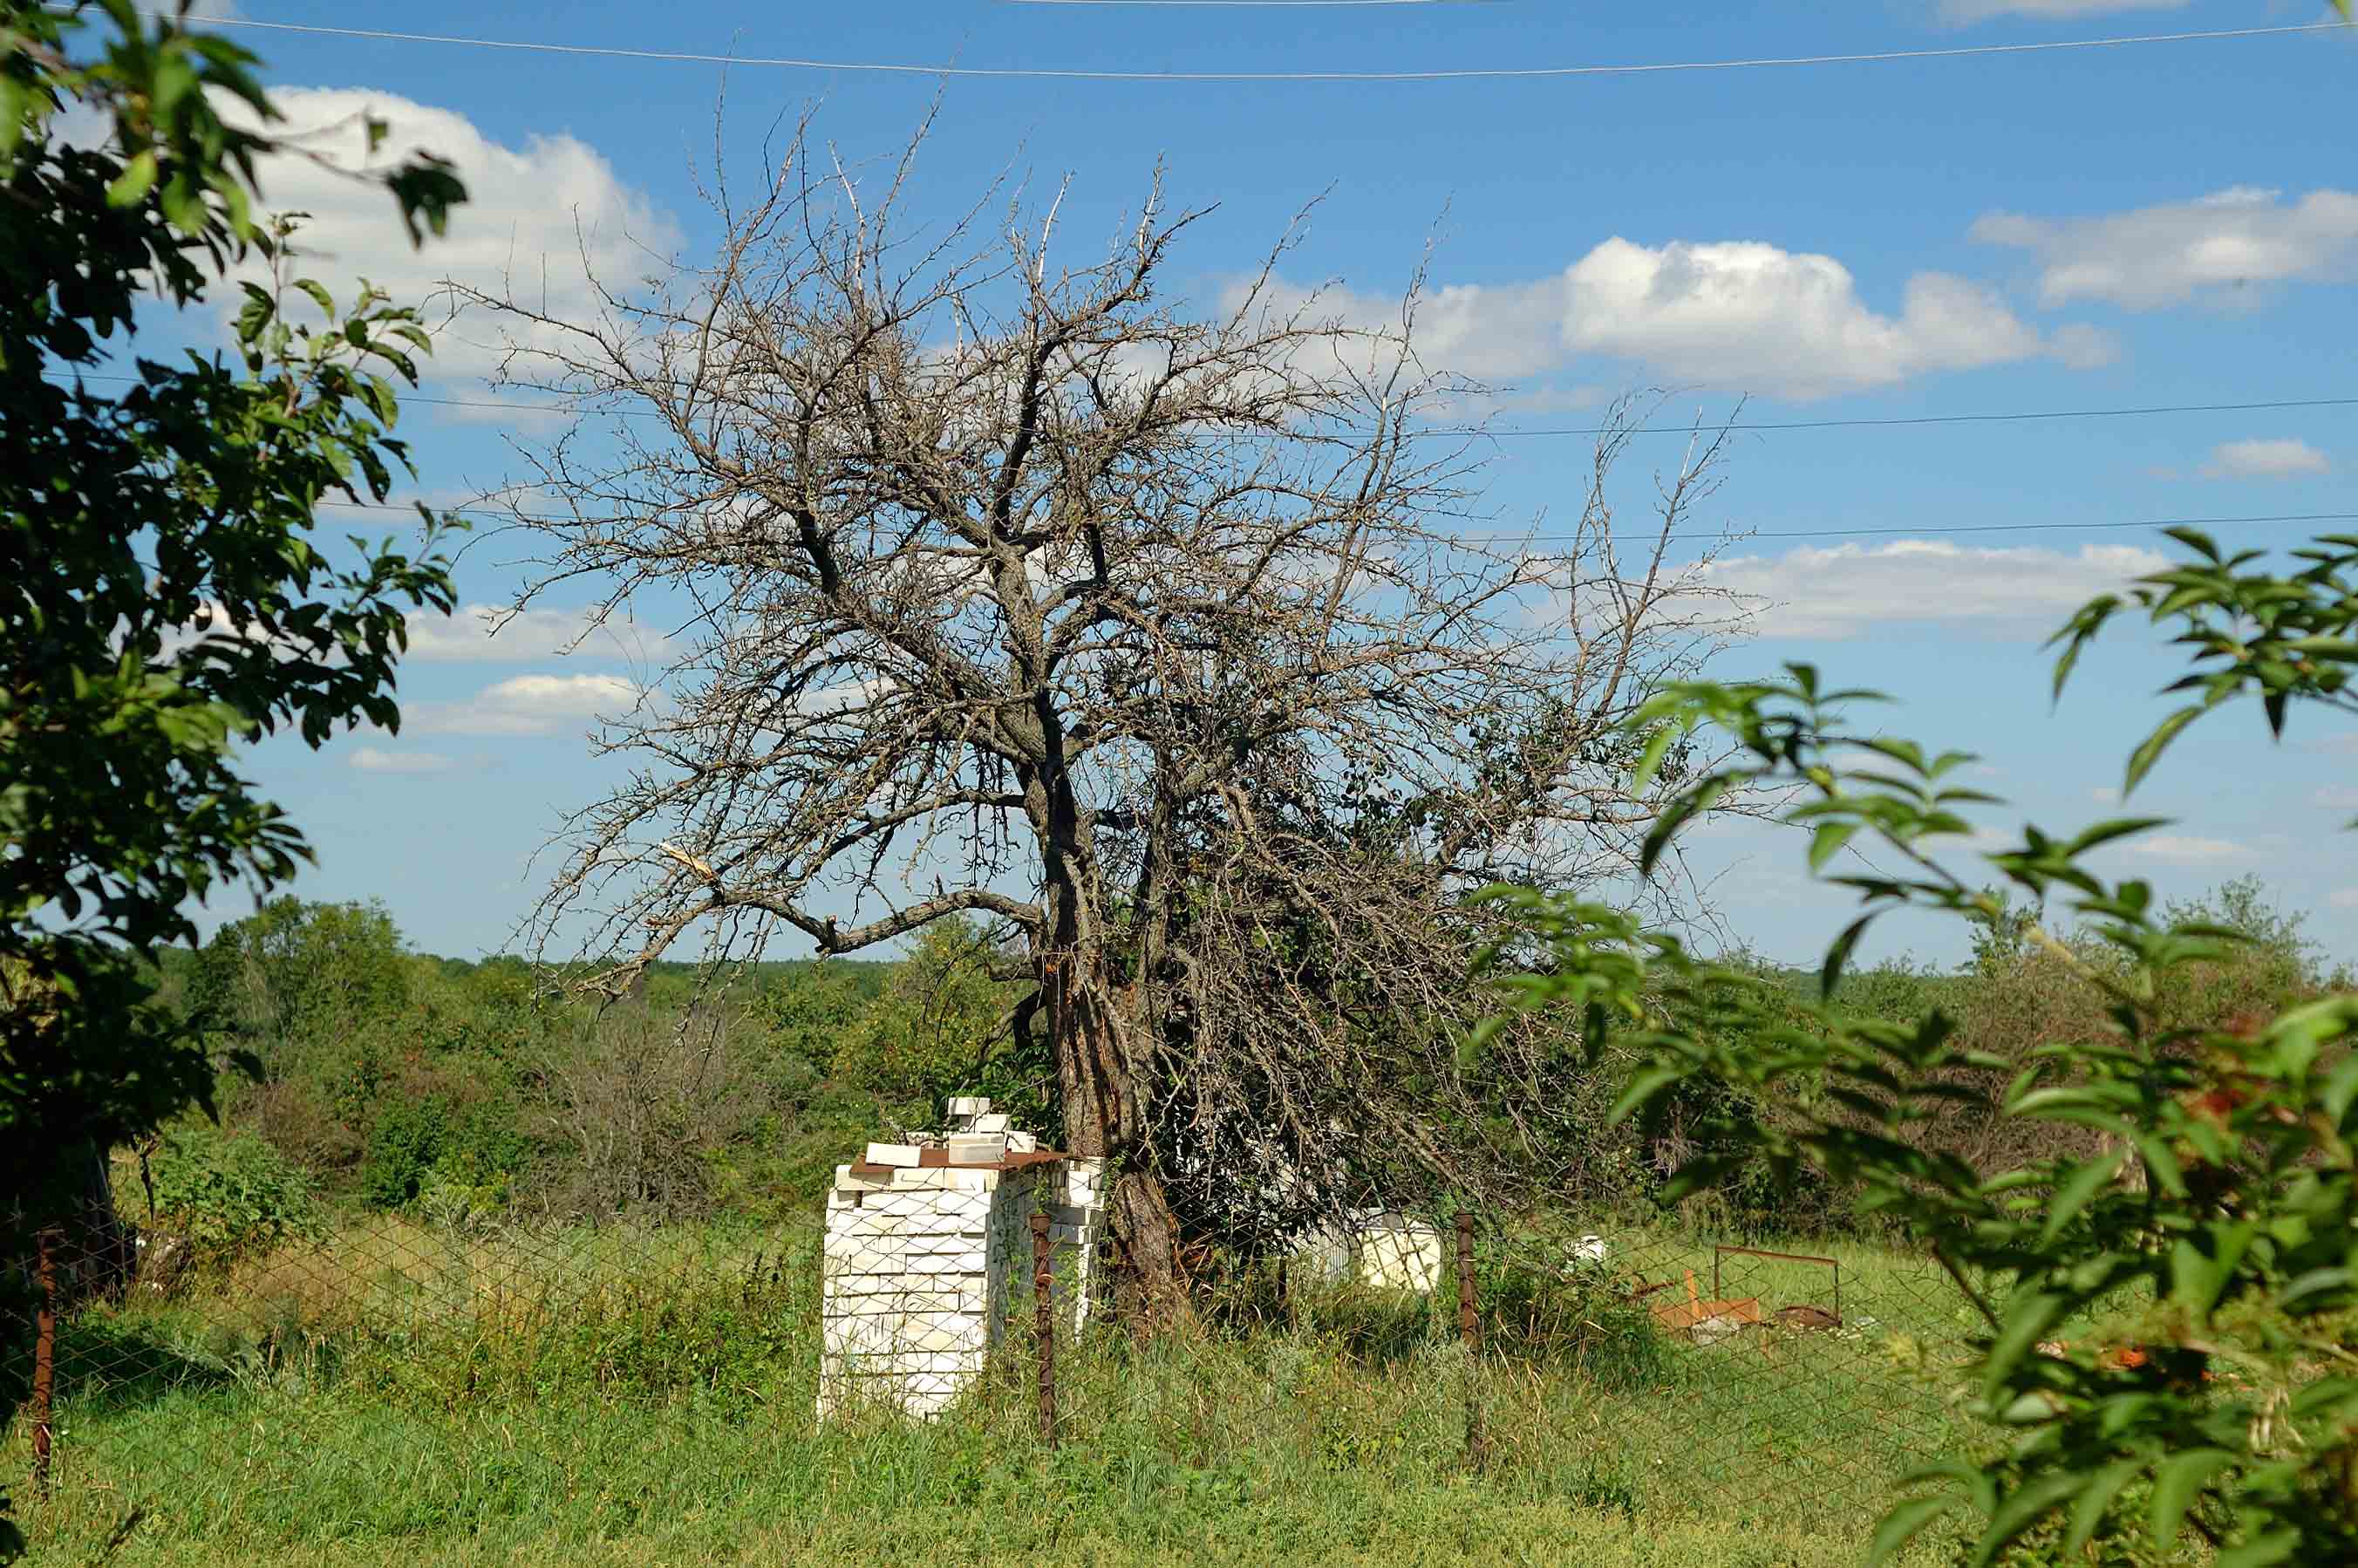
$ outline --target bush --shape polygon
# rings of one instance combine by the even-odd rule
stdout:
[[[316,1240],[325,1233],[310,1179],[274,1146],[251,1133],[227,1132],[207,1124],[166,1132],[151,1167],[156,1207],[159,1217],[186,1238],[196,1258],[217,1266],[267,1251],[292,1239]]]
[[[361,1172],[361,1189],[367,1201],[379,1208],[399,1208],[416,1199],[440,1153],[447,1131],[447,1113],[439,1098],[391,1102],[380,1109],[370,1134],[367,1154]]]
[[[1695,1084],[1781,1114],[1723,1119],[1665,1195],[1723,1185],[1749,1167],[1778,1176],[1813,1167],[1941,1262],[1984,1327],[1971,1340],[1965,1411],[1984,1423],[1971,1450],[1915,1476],[1916,1490],[1887,1515],[1871,1556],[1883,1561],[1943,1515],[1961,1514],[1982,1563],[2060,1532],[2059,1560],[2112,1552],[2147,1535],[2165,1553],[2184,1538],[2224,1565],[2358,1561],[2358,1385],[2349,1354],[2358,1302],[2358,993],[2325,994],[2296,921],[2263,905],[2255,884],[2233,884],[2206,904],[2161,906],[2145,881],[2106,879],[2085,863],[2091,852],[2165,825],[2163,818],[2114,818],[2063,838],[2026,823],[2020,843],[1983,858],[2036,908],[2067,896],[2081,928],[2061,934],[1957,874],[1941,858],[1972,831],[1964,810],[1994,800],[1950,777],[1974,759],[1853,727],[1848,709],[1875,694],[1823,691],[1814,667],[1793,664],[1783,681],[1672,687],[1630,721],[1660,727],[1639,792],[1668,743],[1707,724],[1729,740],[1728,762],[1671,800],[1640,857],[1650,872],[1682,822],[1740,789],[1796,790],[1787,820],[1811,827],[1813,872],[1857,839],[1877,852],[1837,879],[1865,907],[1830,947],[1807,1013],[1620,911],[1531,892],[1497,895],[1546,940],[1545,968],[1512,985],[1513,1005],[1628,1019],[1645,1065],[1629,1080],[1624,1108],[1660,1107]],[[2179,732],[2219,707],[2256,694],[2276,733],[2294,701],[2358,712],[2358,535],[2316,540],[2293,575],[2250,569],[2263,552],[2227,554],[2192,529],[2169,530],[2190,558],[2086,605],[2060,633],[2059,694],[2083,644],[2127,604],[2180,625],[2197,668],[2169,689],[2204,694],[2161,722],[2127,761],[2125,797]],[[1935,910],[1974,924],[1984,1004],[2026,975],[2052,979],[2002,1022],[1919,996],[1909,1009],[1855,1008],[1833,990],[1861,935],[1886,912]],[[1685,1021],[1747,1000],[1757,1026],[1710,1032]]]

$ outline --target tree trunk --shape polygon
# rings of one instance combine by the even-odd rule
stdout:
[[[1113,1242],[1116,1317],[1138,1335],[1159,1335],[1189,1321],[1193,1311],[1180,1253],[1181,1233],[1177,1217],[1148,1159],[1138,1086],[1125,1045],[1123,1026],[1138,1027],[1142,1021],[1121,1017],[1103,965],[1068,949],[1043,957],[1042,977],[1063,1092],[1065,1141],[1070,1153],[1106,1159],[1111,1182],[1106,1215]]]
[[[15,1217],[26,1237],[47,1227],[59,1233],[54,1251],[59,1292],[63,1300],[121,1300],[130,1287],[136,1266],[135,1233],[116,1212],[105,1148],[93,1141],[70,1143],[27,1195]]]

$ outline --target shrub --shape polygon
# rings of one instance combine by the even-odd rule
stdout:
[[[442,1152],[448,1133],[448,1110],[439,1097],[388,1102],[379,1109],[369,1137],[367,1153],[360,1173],[362,1193],[369,1202],[379,1208],[398,1208],[410,1203],[419,1195]]]
[[[309,1177],[276,1148],[258,1137],[205,1124],[167,1131],[150,1167],[158,1217],[184,1236],[198,1259],[216,1266],[264,1252],[292,1239],[319,1239],[325,1232]]]
[[[2020,843],[1985,860],[2035,904],[2067,894],[2084,926],[2068,939],[2017,914],[1943,863],[1988,795],[1952,782],[1970,759],[1854,726],[1849,711],[1875,693],[1823,691],[1815,669],[1794,664],[1780,681],[1675,686],[1632,719],[1657,728],[1653,754],[1705,723],[1731,740],[1729,764],[1682,790],[1648,838],[1642,865],[1650,871],[1682,822],[1736,789],[1792,787],[1815,872],[1855,839],[1876,854],[1839,878],[1866,906],[1827,951],[1818,996],[1796,1020],[1789,1000],[1753,987],[1751,1037],[1697,1030],[1661,1000],[1743,1008],[1750,978],[1705,962],[1620,911],[1532,892],[1501,893],[1545,939],[1551,964],[1513,984],[1519,1003],[1622,1020],[1643,1063],[1623,1096],[1632,1110],[1699,1083],[1792,1108],[1779,1119],[1725,1119],[1668,1192],[1722,1185],[1745,1169],[1821,1172],[1941,1261],[1985,1326],[1973,1342],[1970,1411],[1986,1422],[1977,1450],[1930,1469],[1886,1519],[1873,1555],[1883,1560],[1943,1514],[1963,1515],[1978,1564],[2054,1530],[2062,1561],[2119,1549],[2146,1530],[2164,1552],[2188,1537],[2228,1565],[2358,1561],[2358,1388],[2350,1350],[2358,1295],[2358,993],[2307,998],[2315,981],[2294,927],[2238,888],[2208,905],[2160,908],[2148,883],[2097,875],[2090,852],[2164,825],[2159,818],[2115,818],[2060,838],[2026,825]],[[2191,558],[2087,605],[2060,634],[2059,693],[2082,644],[2128,601],[2180,628],[2197,668],[2169,689],[2201,695],[2166,719],[2129,758],[2125,796],[2178,733],[2218,707],[2255,693],[2276,733],[2293,701],[2358,713],[2358,535],[2319,539],[2287,577],[2183,528],[2169,531]],[[1939,911],[1986,932],[1976,967],[2002,978],[2039,954],[2078,987],[2071,1011],[2027,1021],[2042,1032],[2007,1054],[1977,1047],[1940,1005],[1900,1017],[1852,1009],[1834,989],[1862,933],[1898,907]],[[1923,1130],[1957,1121],[1959,1109],[2004,1131],[1983,1150],[1948,1148]],[[2125,1342],[2048,1347],[2073,1322],[2118,1329]]]

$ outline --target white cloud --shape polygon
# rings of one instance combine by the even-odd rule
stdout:
[[[2233,441],[2217,446],[2201,472],[2203,477],[2212,479],[2283,478],[2330,473],[2331,465],[2326,455],[2301,440],[2290,438],[2266,438]]]
[[[2192,200],[2082,218],[2044,219],[1997,211],[1977,220],[1971,232],[1980,242],[2029,249],[2040,261],[2040,297],[2050,306],[2096,299],[2133,309],[2149,309],[2201,298],[2210,303],[2230,303],[2234,291],[2260,285],[2344,276],[2358,258],[2358,193],[2322,188],[2288,203],[2279,190],[2237,186]]]
[[[2233,858],[2249,858],[2253,852],[2249,848],[2230,840],[2211,838],[2164,833],[2158,833],[2129,839],[2125,846],[2127,852],[2175,863],[2201,863]]]
[[[627,711],[640,703],[642,688],[618,676],[530,674],[498,681],[463,702],[418,704],[406,709],[405,727],[416,733],[513,736],[545,736],[600,717]]]
[[[1617,236],[1599,244],[1555,276],[1531,282],[1438,287],[1420,303],[1412,345],[1426,369],[1489,383],[1522,384],[1498,406],[1583,406],[1596,399],[1593,387],[1529,384],[1564,370],[1583,354],[1637,360],[1665,379],[1697,386],[1806,399],[1890,385],[1920,375],[2048,357],[2077,369],[2109,363],[2117,352],[2111,337],[2085,324],[2068,324],[2045,336],[2016,316],[1994,291],[1960,276],[1927,271],[1906,280],[1898,314],[1879,313],[1861,297],[1855,276],[1837,259],[1753,241],[1640,244]],[[1368,330],[1397,327],[1398,300],[1339,288],[1321,293],[1313,312]],[[1271,303],[1281,309],[1301,303],[1303,292],[1281,289]]]
[[[2114,362],[2120,357],[2119,342],[2114,335],[2092,325],[2082,323],[2070,323],[2058,328],[2050,335],[2050,352],[2070,370],[2098,370]]]
[[[1937,9],[1940,19],[1953,25],[1968,25],[2002,16],[2016,16],[2039,20],[2061,20],[2137,11],[2182,9],[2190,0],[1939,0]]]
[[[449,279],[500,294],[512,280],[516,296],[553,315],[578,319],[596,315],[600,306],[584,266],[620,292],[630,292],[650,266],[649,251],[659,256],[679,244],[677,228],[643,193],[624,184],[603,156],[569,134],[535,135],[513,146],[492,140],[460,114],[373,89],[282,87],[272,93],[292,131],[317,131],[312,146],[347,168],[384,168],[419,150],[450,158],[469,189],[470,201],[451,214],[448,236],[413,250],[383,189],[342,177],[294,156],[268,159],[260,170],[266,211],[308,212],[295,243],[307,254],[299,271],[328,285],[341,305],[349,305],[360,276],[389,289],[397,302],[423,305]],[[438,343],[431,365],[446,373],[483,375],[494,367],[506,327],[468,312],[450,321],[446,294],[441,308],[427,312]],[[392,133],[373,156],[365,153],[358,118],[365,112],[389,122]]]
[[[360,771],[400,774],[417,774],[444,772],[455,765],[453,759],[444,754],[428,752],[389,752],[363,745],[351,752],[347,758],[348,765]]]
[[[1832,256],[1790,252],[1758,241],[1642,246],[1617,237],[1595,248],[1569,270],[1562,334],[1571,348],[1640,360],[1682,381],[1805,399],[1887,385],[1924,373],[1975,368],[2066,351],[2018,319],[1991,290],[1952,275],[1920,272],[1907,282],[1898,316],[1879,315],[1860,298],[1852,273]],[[2068,351],[2083,359],[2090,345],[2074,336]]]
[[[2040,547],[1969,547],[1943,540],[1901,540],[1879,545],[1846,544],[1829,548],[1804,546],[1773,557],[1732,557],[1708,567],[1707,584],[1767,601],[1755,630],[1770,636],[1836,640],[1855,637],[1885,624],[1920,622],[1998,637],[2044,637],[2065,616],[2094,594],[2118,588],[2126,578],[2166,568],[2167,557],[2141,547],[2085,546],[2073,554]]]
[[[452,616],[416,611],[406,617],[409,643],[406,659],[421,662],[516,663],[570,654],[584,656],[653,659],[665,654],[669,641],[661,633],[630,621],[615,621],[601,626],[593,624],[591,610],[529,609],[511,615],[501,606],[475,604],[462,606]]]

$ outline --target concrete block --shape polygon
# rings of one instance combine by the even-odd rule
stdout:
[[[985,1135],[981,1134],[952,1133],[946,1141],[947,1158],[952,1165],[971,1165],[994,1164],[1004,1160],[1010,1147],[1005,1134]]]
[[[955,1252],[910,1255],[905,1261],[905,1273],[910,1276],[932,1276],[946,1274],[974,1274],[979,1276],[985,1266],[986,1256],[984,1249],[978,1247]]]
[[[1008,1136],[1010,1153],[1028,1153],[1036,1152],[1039,1147],[1038,1134],[1022,1130],[1010,1130]]]
[[[1010,1130],[1011,1118],[1005,1113],[979,1113],[975,1116],[971,1130],[978,1134],[1005,1134]]]
[[[989,1114],[991,1103],[988,1097],[962,1096],[950,1098],[947,1102],[947,1113],[953,1117],[976,1117]]]
[[[919,1162],[921,1150],[914,1144],[871,1142],[866,1145],[865,1163],[899,1168],[915,1168]]]

